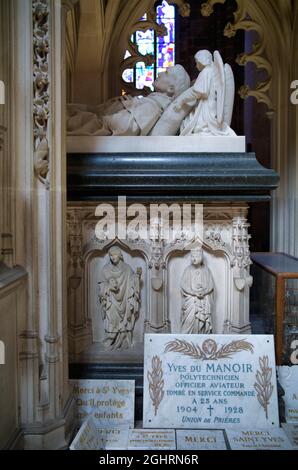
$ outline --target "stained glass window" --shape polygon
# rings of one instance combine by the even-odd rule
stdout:
[[[167,31],[167,35],[163,37],[159,37],[154,30],[138,31],[132,36],[132,40],[138,47],[139,52],[143,55],[151,54],[155,57],[154,65],[146,66],[144,62],[138,62],[134,68],[125,70],[123,74],[123,80],[129,83],[134,83],[137,89],[143,89],[145,85],[153,90],[153,82],[161,71],[165,71],[166,69],[175,65],[175,7],[168,4],[166,0],[164,0],[156,7],[156,20],[158,24],[165,24]],[[131,56],[127,50],[125,58]],[[146,14],[142,19],[146,20]]]

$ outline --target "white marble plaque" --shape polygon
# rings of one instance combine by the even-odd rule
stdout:
[[[251,430],[245,429],[237,431],[233,430],[226,430],[227,435],[230,446],[232,450],[293,450],[292,446],[285,433],[281,428],[276,428],[269,430]]]
[[[157,429],[153,430],[141,429],[130,430],[130,432],[128,443],[128,450],[176,450],[175,430]]]
[[[225,441],[223,431],[217,430],[176,430],[177,444],[177,449],[180,450],[227,450]]]
[[[118,425],[126,425],[133,429],[134,425],[134,410],[135,382],[131,380],[86,380],[83,379],[79,380],[70,380],[73,387],[73,392],[76,404],[76,416],[79,422],[82,422],[88,415],[92,413],[93,419],[98,430],[103,424],[114,427]]]
[[[70,446],[70,450],[100,450],[105,448],[104,443],[102,439],[99,435],[94,422],[92,416],[89,416],[84,422],[81,426],[76,436]]]
[[[294,449],[298,450],[298,424],[290,423],[283,423],[282,426],[283,429],[291,443]]]
[[[104,449],[107,450],[123,450],[127,449],[129,432],[129,427],[125,426],[119,426],[117,427],[109,427],[98,429],[98,434],[99,438],[103,441]]]
[[[217,429],[250,427],[257,428],[271,428],[279,425],[273,335],[160,335],[145,335],[144,376],[144,395],[143,426],[158,428],[213,428]]]
[[[279,366],[277,369],[278,373],[278,377],[280,384],[283,388],[286,394],[282,397],[285,403],[286,419],[287,422],[294,422],[298,423],[298,366],[290,366],[292,367],[284,366]]]

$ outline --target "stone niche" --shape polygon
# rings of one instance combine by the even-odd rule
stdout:
[[[143,355],[143,347],[144,333],[181,333],[181,310],[182,306],[181,281],[184,270],[191,265],[191,250],[193,241],[185,232],[176,233],[170,241],[162,240],[160,228],[157,223],[154,228],[156,235],[147,240],[139,240],[137,233],[130,233],[128,239],[122,241],[118,239],[108,240],[104,234],[100,237],[95,236],[95,228],[99,218],[94,214],[99,203],[69,203],[67,216],[68,230],[68,282],[69,288],[68,303],[69,325],[69,349],[71,361],[78,362],[141,362]],[[203,208],[204,220],[203,229],[203,259],[211,274],[214,286],[212,319],[213,333],[250,333],[249,308],[249,291],[252,281],[249,271],[250,264],[249,239],[247,217],[248,206],[243,203],[204,203]],[[142,271],[140,282],[140,301],[138,314],[133,331],[133,345],[126,349],[106,350],[104,345],[105,331],[102,306],[99,300],[99,282],[103,269],[109,262],[108,250],[113,246],[119,247],[122,253],[124,262],[129,265],[135,274],[139,267]],[[173,201],[168,201],[169,207]]]

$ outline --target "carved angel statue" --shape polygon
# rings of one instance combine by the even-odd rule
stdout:
[[[180,129],[180,135],[193,135],[236,136],[235,132],[230,128],[233,110],[235,90],[235,83],[232,69],[229,64],[224,64],[221,56],[219,52],[215,51],[213,56],[208,50],[200,50],[195,56],[196,63],[197,67],[200,72],[193,86],[183,94],[183,99],[182,106],[187,106],[194,108],[185,118],[182,122]]]

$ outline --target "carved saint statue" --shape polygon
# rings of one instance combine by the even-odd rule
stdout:
[[[194,84],[183,96],[183,104],[187,104],[194,109],[186,116],[181,125],[180,130],[180,135],[190,135],[194,134],[198,135],[231,136],[236,136],[235,132],[230,127],[232,118],[235,90],[235,83],[232,69],[228,64],[224,64],[219,51],[214,51],[214,61],[211,53],[207,50],[200,50],[195,56],[196,63],[197,67],[200,72],[197,79]]]
[[[186,268],[183,274],[181,282],[182,305],[181,324],[181,333],[188,334],[208,334],[212,333],[212,317],[214,285],[210,271],[203,263],[203,253],[202,249],[194,249],[191,253],[191,258],[192,264]]]
[[[190,77],[181,65],[176,65],[164,72],[160,73],[153,85],[155,91],[151,93],[146,97],[125,95],[121,97],[114,98],[106,103],[95,108],[90,108],[80,105],[68,105],[67,131],[69,135],[133,136],[144,135],[149,135],[164,112],[169,106],[173,102],[190,86]],[[175,129],[170,124],[170,130],[168,130],[169,124],[169,120],[161,127],[155,135],[175,135],[179,129],[180,123],[190,109],[186,106],[177,114],[179,119],[174,121]]]
[[[105,333],[104,343],[106,349],[114,350],[119,349],[126,349],[132,347],[134,326],[139,314],[140,298],[140,279],[142,271],[141,268],[137,268],[137,273],[135,274],[129,265],[124,262],[121,250],[117,247],[112,247],[109,251],[110,262],[103,267],[99,284],[100,288],[99,298],[101,306],[104,323]]]

